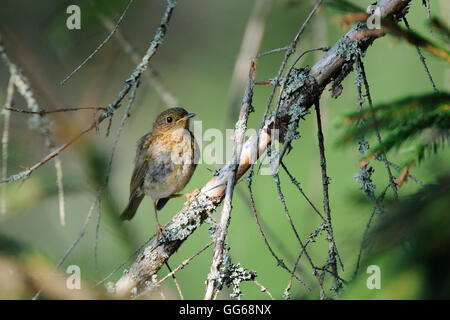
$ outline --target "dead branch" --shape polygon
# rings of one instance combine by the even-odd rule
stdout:
[[[226,194],[220,222],[219,226],[217,230],[213,259],[208,277],[206,281],[206,291],[204,299],[207,300],[211,300],[214,295],[216,284],[216,279],[219,272],[219,268],[222,262],[224,251],[225,241],[228,229],[232,207],[231,203],[233,195],[236,178],[236,172],[238,168],[237,164],[242,152],[245,132],[247,125],[248,118],[252,108],[253,91],[256,68],[255,64],[252,60],[248,78],[247,85],[243,100],[238,122],[236,123],[235,130],[235,143],[232,158],[232,162],[233,166],[228,174]]]

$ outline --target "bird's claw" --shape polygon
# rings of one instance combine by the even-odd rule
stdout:
[[[197,196],[200,194],[200,190],[199,189],[195,189],[194,191],[185,195],[187,199],[188,204],[192,203],[191,202],[191,199],[194,198],[196,202],[198,202],[197,200]]]
[[[165,235],[164,236],[165,227],[161,226],[158,222],[157,227],[156,237],[158,241],[165,242],[167,239]]]

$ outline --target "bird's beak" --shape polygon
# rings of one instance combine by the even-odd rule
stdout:
[[[188,113],[186,116],[180,119],[175,123],[177,123],[188,120],[189,119],[197,115],[193,113]]]

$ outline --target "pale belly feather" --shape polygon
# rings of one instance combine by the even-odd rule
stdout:
[[[156,146],[152,151],[152,160],[149,164],[143,187],[144,193],[155,201],[162,198],[165,198],[182,190],[189,181],[195,169],[194,152],[192,149],[192,143],[189,135],[189,138],[183,139],[183,142],[176,145],[170,153],[165,150],[162,150]]]

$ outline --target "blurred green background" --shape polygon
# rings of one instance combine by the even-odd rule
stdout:
[[[22,1],[4,0],[0,13],[0,30],[8,54],[29,78],[42,108],[51,109],[69,106],[105,106],[112,102],[135,65],[114,38],[63,87],[59,83],[109,34],[98,17],[101,12],[116,21],[128,1],[78,1],[81,11],[81,30],[67,30],[66,25],[66,7],[74,1]],[[349,282],[340,297],[347,299],[408,299],[437,297],[425,289],[429,284],[424,268],[415,257],[407,265],[402,257],[410,253],[403,243],[377,250],[364,251],[359,276],[351,282],[363,233],[372,209],[372,202],[364,196],[353,176],[359,171],[360,156],[356,146],[342,146],[337,143],[341,116],[357,109],[356,89],[352,73],[343,83],[344,91],[339,99],[333,99],[326,89],[321,100],[330,187],[330,200],[335,238],[345,269],[340,275]],[[197,114],[196,120],[201,120],[204,128],[233,128],[235,119],[228,119],[228,102],[231,77],[247,22],[255,1],[191,1],[178,2],[165,41],[152,61],[166,87],[186,109]],[[123,106],[114,118],[110,137],[105,138],[106,122],[101,125],[99,133],[92,132],[61,154],[64,177],[67,223],[63,228],[59,222],[55,167],[50,163],[33,173],[29,180],[7,185],[7,215],[0,215],[1,248],[10,248],[13,255],[19,256],[23,249],[43,255],[51,265],[55,265],[79,233],[98,187],[103,181],[112,141],[123,111]],[[146,198],[131,222],[121,223],[117,217],[127,202],[136,141],[150,129],[154,118],[165,106],[144,76],[131,115],[121,135],[114,159],[109,186],[101,200],[102,213],[98,244],[98,270],[94,260],[96,212],[83,238],[61,268],[62,273],[68,265],[79,265],[84,279],[100,280],[121,263],[155,231],[152,202]],[[415,48],[389,35],[376,41],[364,59],[374,103],[385,103],[406,96],[428,93],[432,90]],[[278,299],[282,298],[290,276],[276,264],[263,242],[250,211],[246,184],[241,182],[235,192],[228,242],[232,260],[257,273],[257,280]],[[256,204],[272,245],[290,269],[299,251],[299,246],[284,214],[272,176],[257,175],[253,182]],[[318,208],[322,208],[322,193],[315,119],[312,114],[299,124],[302,138],[294,142],[292,152],[285,157],[285,163]],[[282,47],[290,43],[311,9],[313,1],[283,1],[272,1],[260,52]],[[119,29],[140,54],[144,53],[159,23],[166,2],[135,0]],[[21,166],[30,166],[48,153],[40,136],[28,129],[26,114],[12,114],[10,135],[9,174],[21,171]],[[349,28],[340,24],[343,13],[325,6],[316,15],[297,45],[297,54],[311,48],[334,44]],[[280,172],[281,185],[294,222],[304,240],[321,222],[284,173]],[[204,283],[213,255],[209,249],[176,274],[185,298],[202,299],[205,291]],[[52,137],[58,145],[64,143],[93,119],[90,111],[50,115],[53,122]],[[427,185],[449,172],[449,151],[445,150],[410,169],[411,173]],[[206,225],[202,225],[168,262],[173,269],[209,241]],[[294,280],[291,296],[296,299],[318,299],[318,289],[309,264],[302,257],[299,275],[313,288],[311,293]],[[448,47],[439,37],[430,35],[424,6],[413,0],[408,20],[413,29],[422,35]],[[431,73],[440,90],[450,90],[450,69],[448,63],[425,53]],[[284,54],[278,53],[257,59],[257,81],[275,77]],[[270,86],[257,86],[254,95],[254,112],[249,119],[249,128],[258,127],[271,90]],[[308,249],[316,265],[323,265],[327,258],[328,246],[324,232]],[[206,183],[217,166],[200,164],[185,190],[190,191]],[[381,290],[369,290],[366,286],[366,267],[373,264],[381,266]],[[161,223],[166,223],[182,207],[184,199],[170,200],[159,216]],[[251,282],[241,284],[244,299],[268,299],[258,286]],[[443,0],[432,2],[432,13],[449,24],[449,2]],[[374,162],[376,191],[381,192],[387,184],[387,175],[382,163]],[[4,102],[9,75],[7,68],[0,64],[0,101]],[[420,186],[409,180],[400,190],[401,200],[419,191]],[[448,201],[425,212],[447,217],[449,205]],[[163,284],[168,298],[178,298],[174,283],[169,279]],[[312,65],[323,53],[306,55],[300,65]],[[388,155],[393,162],[402,163],[402,149]],[[12,291],[0,293],[3,298],[30,298],[26,294],[14,296]],[[25,107],[24,101],[16,94],[15,107]],[[352,1],[365,8],[373,1]],[[441,280],[450,285],[443,270]],[[164,276],[168,271],[164,267],[157,275]],[[219,298],[228,298],[226,288]],[[392,195],[389,191],[386,202],[391,203]],[[118,280],[120,270],[110,280]],[[10,243],[22,244],[16,250]],[[376,216],[374,224],[384,219]],[[220,209],[213,216],[218,219]],[[327,276],[327,289],[331,282]]]

